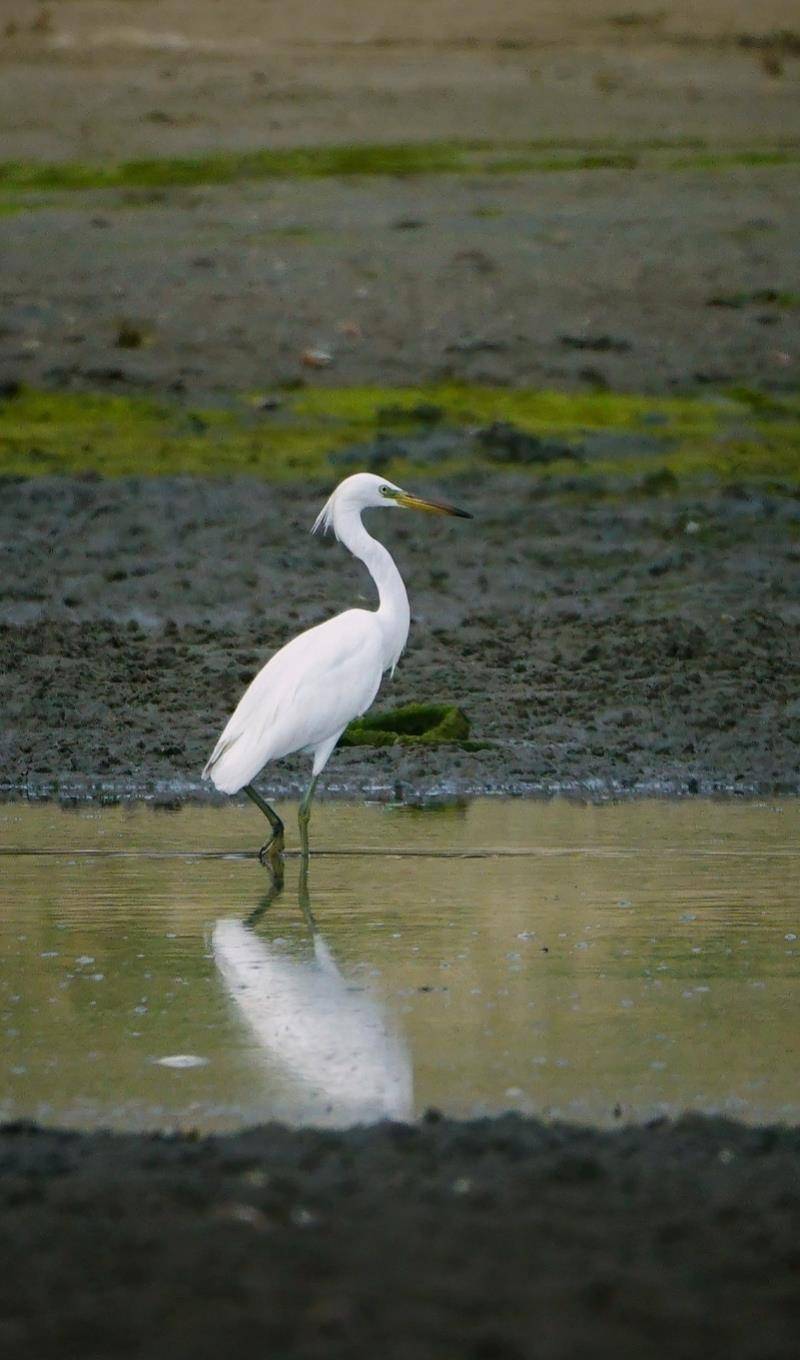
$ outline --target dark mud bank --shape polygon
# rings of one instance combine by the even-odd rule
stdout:
[[[796,1356],[800,1315],[800,1131],[754,1128],[695,1116],[606,1134],[512,1117],[462,1124],[430,1116],[419,1126],[387,1125],[338,1133],[268,1127],[219,1138],[61,1133],[11,1125],[0,1131],[0,1325],[4,1354],[41,1358],[127,1356],[200,1360],[226,1351],[299,1357],[472,1357],[476,1360],[558,1360],[575,1355],[750,1360]]]
[[[378,701],[386,707],[419,700],[458,703],[471,721],[470,741],[433,747],[358,748],[336,752],[324,776],[328,794],[409,799],[477,793],[798,792],[800,785],[800,502],[787,496],[740,492],[612,498],[544,494],[541,485],[524,476],[476,477],[445,489],[477,514],[469,526],[409,515],[375,515],[373,525],[395,554],[408,584],[414,614],[409,649]],[[5,483],[0,498],[0,541],[4,546],[0,593],[0,779],[4,793],[52,796],[200,796],[200,770],[230,709],[257,669],[288,636],[344,607],[373,602],[370,581],[339,545],[309,537],[308,530],[327,486],[280,489],[245,479],[221,483],[185,478],[107,482],[45,478]],[[269,770],[263,784],[278,796],[297,793],[306,778],[307,760],[295,758]]]

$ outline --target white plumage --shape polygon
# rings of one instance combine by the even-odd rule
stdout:
[[[340,484],[316,519],[313,530],[333,529],[338,539],[367,566],[379,593],[378,610],[350,609],[294,638],[275,654],[250,683],[220,737],[202,773],[221,791],[232,795],[243,788],[256,798],[249,785],[266,763],[300,750],[313,755],[312,783],[301,809],[301,832],[315,782],[348,723],[365,712],[375,698],[384,672],[394,668],[406,643],[410,618],[408,598],[399,572],[389,552],[365,530],[360,517],[366,508],[401,506],[469,517],[466,513],[440,502],[423,500],[370,473],[352,475]],[[272,810],[262,805],[282,843],[282,824]]]
[[[267,762],[300,750],[314,754],[313,775],[319,774],[347,723],[368,709],[378,690],[383,670],[380,632],[372,611],[353,609],[322,623],[293,639],[272,657],[252,681],[227,724],[203,772],[221,792],[234,794],[252,781]]]

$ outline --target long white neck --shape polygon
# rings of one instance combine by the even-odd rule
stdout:
[[[365,564],[377,588],[379,599],[379,606],[376,616],[384,638],[384,669],[394,668],[407,640],[410,621],[410,609],[407,593],[400,573],[387,549],[367,532],[362,522],[360,512],[348,506],[334,508],[333,525],[337,538],[358,558]]]

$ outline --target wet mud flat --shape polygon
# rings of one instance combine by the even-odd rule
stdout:
[[[79,1135],[8,1124],[0,1133],[0,1198],[2,1202],[0,1309],[5,1354],[38,1357],[87,1356],[212,1357],[223,1347],[293,1356],[536,1357],[590,1356],[794,1357],[800,1312],[798,1163],[800,1139],[797,1129],[750,1129],[722,1120],[691,1117],[606,1134],[511,1116],[473,1123],[450,1122],[431,1113],[420,1126],[390,1124],[338,1133],[265,1127],[226,1137]]]
[[[472,726],[467,742],[339,750],[325,773],[327,793],[403,800],[484,792],[796,792],[800,779],[800,504],[794,496],[731,487],[724,491],[614,496],[550,489],[521,474],[483,474],[478,468],[440,488],[476,513],[470,525],[399,514],[374,517],[375,530],[395,553],[413,601],[410,645],[392,681],[385,681],[377,706],[436,700],[461,705]],[[370,581],[340,546],[307,533],[329,483],[279,488],[250,480],[38,478],[6,481],[0,501],[0,537],[5,545],[0,593],[0,765],[5,793],[56,796],[204,795],[199,773],[226,716],[257,669],[287,637],[345,607],[373,604]],[[302,788],[308,762],[298,757],[271,768],[265,785],[278,797]]]

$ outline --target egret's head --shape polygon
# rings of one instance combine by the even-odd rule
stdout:
[[[446,502],[423,498],[409,493],[387,479],[370,473],[357,473],[342,481],[331,496],[315,521],[313,531],[325,531],[332,527],[336,533],[336,521],[341,514],[352,513],[360,514],[364,510],[371,508],[407,508],[471,519],[471,514]]]

